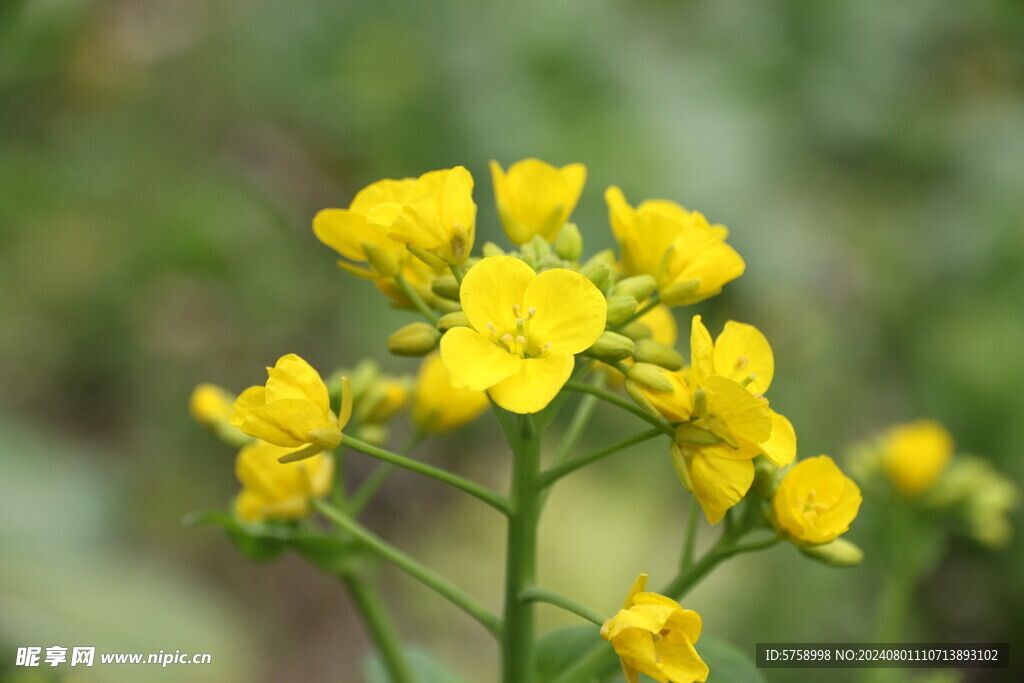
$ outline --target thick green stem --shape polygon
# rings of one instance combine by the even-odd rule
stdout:
[[[605,619],[594,611],[560,593],[535,586],[524,588],[519,595],[520,600],[526,602],[541,602],[556,606],[600,626],[604,623]]]
[[[374,587],[362,579],[345,573],[340,578],[347,588],[357,609],[361,615],[371,638],[380,654],[383,663],[393,683],[413,683],[414,679],[404,655],[400,640],[395,630],[381,596]]]
[[[601,400],[633,414],[658,428],[670,436],[674,436],[675,432],[674,428],[667,422],[650,414],[638,406],[606,390],[581,382],[571,380],[565,384],[565,389],[582,393],[594,395]]]
[[[505,589],[504,632],[501,649],[503,683],[533,683],[534,608],[531,602],[522,600],[520,593],[535,582],[537,530],[540,510],[540,489],[538,480],[540,467],[540,438],[533,415],[520,415],[518,423],[518,435],[513,445],[515,456],[510,498],[511,510],[508,519]]]
[[[394,277],[395,283],[410,301],[417,310],[432,324],[436,326],[438,323],[438,317],[434,311],[427,305],[419,294],[400,273]]]
[[[444,597],[478,621],[494,635],[500,637],[502,632],[502,625],[499,618],[474,599],[442,577],[391,545],[371,532],[340,510],[325,501],[313,499],[312,506],[326,518],[347,532],[373,552]]]
[[[440,468],[435,467],[371,445],[348,435],[343,433],[342,440],[343,445],[375,458],[438,480],[473,496],[502,512],[507,514],[509,510],[509,503],[505,498],[493,491],[471,481]]]
[[[559,479],[578,469],[637,444],[663,435],[661,429],[650,429],[605,447],[571,460],[559,466],[550,469],[541,476],[541,485],[546,487],[554,483]]]

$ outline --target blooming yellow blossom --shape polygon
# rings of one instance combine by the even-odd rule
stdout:
[[[746,264],[736,251],[725,242],[729,231],[723,226],[710,224],[701,213],[688,211],[674,202],[663,200],[646,200],[634,209],[628,203],[619,187],[609,187],[605,195],[613,232],[621,248],[623,265],[627,275],[649,274],[656,277],[662,302],[670,306],[691,304],[717,294],[724,285],[743,274]]]
[[[235,397],[224,389],[212,384],[204,383],[196,386],[190,396],[188,405],[190,413],[195,421],[204,427],[213,428],[219,424],[229,421],[232,413],[232,403]]]
[[[461,303],[471,327],[458,327],[447,331],[440,341],[441,356],[453,386],[478,391],[487,390],[494,401],[507,410],[518,413],[534,413],[546,407],[568,379],[574,367],[574,355],[590,347],[605,330],[606,299],[590,280],[576,272],[559,268],[537,273],[523,261],[509,256],[494,256],[483,259],[468,271],[461,285]]]
[[[953,455],[954,445],[952,436],[941,424],[933,420],[921,420],[910,423],[892,426],[882,437],[882,465],[899,491],[905,496],[914,496],[932,487],[946,469]]]
[[[322,453],[298,462],[280,463],[279,458],[289,455],[290,449],[260,441],[254,441],[239,452],[236,462],[236,475],[243,487],[235,502],[236,513],[244,521],[258,521],[270,519],[292,519],[310,515],[310,499],[325,497],[330,492],[334,479],[334,459],[329,453]]]
[[[862,499],[859,487],[842,472],[827,455],[802,460],[787,473],[775,493],[772,501],[775,520],[780,530],[788,534],[795,543],[816,545],[829,542],[848,530],[851,523],[857,515]]]
[[[417,381],[412,411],[412,418],[418,429],[425,433],[438,434],[448,432],[476,419],[490,405],[486,392],[453,387],[440,356],[435,353],[426,357],[421,365]]]
[[[350,387],[347,378],[342,378],[342,402],[340,418],[330,408],[327,388],[320,376],[307,362],[292,353],[280,358],[273,368],[267,368],[268,378],[265,386],[254,386],[247,389],[236,399],[231,423],[249,435],[278,446],[299,450],[288,455],[288,459],[300,459],[337,447],[341,440],[341,432],[351,416],[352,406]]]
[[[497,209],[507,235],[514,244],[521,245],[530,241],[534,236],[539,235],[549,242],[554,240],[576,206],[586,180],[586,168],[581,164],[572,164],[558,168],[537,159],[529,158],[512,164],[506,173],[495,160],[490,162]]]
[[[409,247],[411,251],[436,266],[447,264],[460,264],[468,258],[474,244],[476,212],[477,208],[472,198],[474,182],[470,172],[461,166],[450,169],[430,172],[418,177],[415,187],[416,196],[406,203],[402,210],[386,231],[388,237]]]
[[[655,593],[645,592],[647,574],[639,574],[620,611],[605,622],[601,629],[601,636],[610,642],[619,658],[628,683],[638,683],[640,673],[662,683],[690,683],[707,681],[709,670],[694,648],[701,634],[702,620],[696,612],[684,609],[674,600]]]

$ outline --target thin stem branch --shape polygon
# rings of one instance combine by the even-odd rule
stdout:
[[[565,384],[565,388],[569,390],[592,395],[605,402],[616,406],[635,415],[651,424],[670,436],[674,436],[674,430],[670,424],[659,418],[654,417],[638,406],[606,390],[581,382],[571,380]]]
[[[436,326],[438,323],[438,317],[434,311],[428,306],[419,294],[400,273],[395,276],[394,280],[396,284],[419,312],[430,322]]]
[[[518,596],[521,602],[541,602],[558,607],[591,622],[600,627],[605,621],[603,616],[566,596],[557,592],[535,586],[530,586],[523,589]]]
[[[403,651],[401,643],[382,599],[376,588],[363,579],[345,573],[340,578],[347,588],[357,609],[362,616],[372,640],[380,653],[381,659],[393,683],[412,683],[414,679]]]
[[[578,469],[632,446],[662,435],[662,431],[658,429],[649,429],[610,445],[574,459],[557,467],[549,469],[541,476],[540,483],[543,487],[550,486],[559,479]]]
[[[371,472],[351,497],[348,509],[351,515],[357,518],[361,512],[374,496],[383,484],[387,481],[398,467],[392,463],[382,463]],[[398,453],[403,456],[409,456],[424,439],[425,435],[416,429]]]
[[[450,264],[450,270],[458,283],[461,285],[463,279],[465,275],[465,272],[462,265]]]
[[[371,532],[340,510],[323,500],[314,500],[310,503],[321,514],[339,527],[343,529],[368,548],[398,568],[444,597],[475,619],[496,636],[500,637],[502,630],[501,620],[484,606],[442,577]]]
[[[447,471],[377,447],[343,433],[341,444],[375,458],[438,480],[473,496],[505,514],[509,513],[510,507],[507,499],[495,492],[460,476]]]
[[[556,467],[566,462],[581,438],[598,401],[597,397],[592,394],[588,394],[582,397],[565,435],[551,463],[551,468]],[[601,372],[590,384],[598,389],[602,388],[607,380],[607,375]]]

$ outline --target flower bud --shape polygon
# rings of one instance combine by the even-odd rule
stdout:
[[[372,242],[367,241],[363,241],[360,245],[365,253],[368,263],[375,273],[382,277],[387,278],[393,277],[399,273],[400,267],[394,252],[387,250]]]
[[[383,446],[387,443],[388,437],[388,430],[383,424],[377,423],[361,424],[356,430],[356,438],[375,446]]]
[[[438,296],[451,301],[460,301],[460,286],[454,275],[448,274],[439,276],[434,279],[431,285],[432,291]]]
[[[436,347],[441,335],[436,328],[424,322],[415,322],[407,325],[394,332],[387,340],[388,351],[393,354],[403,356],[424,356]]]
[[[754,481],[750,490],[751,495],[767,500],[772,498],[781,480],[781,470],[770,461],[763,457],[759,457],[754,460],[755,470],[755,474]]]
[[[627,393],[633,400],[637,404],[652,416],[660,418],[660,413],[647,396],[639,384],[628,379],[623,383]]]
[[[864,558],[864,553],[857,545],[843,538],[838,538],[825,544],[801,547],[800,552],[811,559],[833,567],[852,567],[860,565]]]
[[[668,393],[673,391],[673,386],[669,380],[665,375],[665,371],[660,367],[647,363],[635,363],[628,369],[627,378],[645,387],[655,391]]]
[[[522,245],[520,251],[522,260],[536,269],[543,260],[551,256],[553,252],[550,244],[539,235],[535,235],[530,241]]]
[[[606,330],[591,347],[583,353],[588,356],[606,362],[612,362],[622,360],[631,356],[634,350],[634,342],[626,336]]]
[[[507,253],[499,246],[492,242],[488,241],[483,244],[482,251],[484,257],[504,255]]]
[[[554,251],[561,258],[567,261],[578,261],[583,251],[583,241],[582,236],[576,224],[572,223],[568,223],[563,226],[554,243]]]
[[[691,493],[693,492],[693,486],[685,460],[681,446],[674,440],[670,447],[670,450],[673,467],[681,483],[686,490]]]
[[[652,328],[646,324],[639,321],[635,321],[621,327],[618,331],[622,334],[634,340],[635,342],[644,339],[648,339],[652,337]]]
[[[611,269],[607,266],[601,263],[595,263],[586,266],[581,270],[582,274],[592,281],[597,288],[603,292],[607,291],[614,277]]]
[[[656,287],[656,281],[653,276],[644,274],[626,278],[618,282],[613,289],[613,294],[618,295],[631,295],[639,301],[647,300],[654,291]]]
[[[676,283],[661,291],[661,302],[670,307],[695,303],[698,299],[694,298],[700,286],[700,281],[695,279]]]
[[[615,252],[610,249],[605,249],[592,256],[584,265],[584,268],[594,266],[597,264],[602,264],[614,271],[616,267],[616,261]]]
[[[617,295],[608,298],[607,315],[607,321],[608,325],[614,326],[624,322],[635,312],[639,302],[634,297],[627,295]]]
[[[675,441],[681,443],[699,445],[714,445],[720,443],[721,440],[714,434],[691,423],[685,422],[678,425],[675,432]]]
[[[681,370],[684,362],[680,353],[671,347],[651,339],[644,339],[636,343],[635,357],[638,362],[650,363],[664,368],[671,371]]]
[[[459,310],[441,316],[438,322],[438,331],[444,332],[456,327],[471,327],[466,315],[463,311]]]

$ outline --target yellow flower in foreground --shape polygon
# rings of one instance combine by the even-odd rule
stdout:
[[[235,397],[224,389],[212,384],[204,383],[196,386],[189,398],[189,411],[195,421],[206,428],[212,428],[221,423],[229,421],[232,414],[232,403]]]
[[[329,208],[319,211],[313,219],[313,230],[319,240],[349,260],[339,260],[338,265],[352,274],[370,279],[394,277],[407,255],[404,245],[389,238],[386,233],[404,209],[405,205],[422,193],[417,179],[408,178],[399,180],[386,179],[374,183],[359,191],[353,199],[348,209]]]
[[[535,413],[547,406],[568,379],[574,367],[574,355],[590,347],[604,331],[607,305],[604,296],[590,280],[576,272],[559,268],[537,273],[523,261],[509,256],[494,256],[483,259],[469,270],[461,285],[461,303],[471,326],[454,328],[445,333],[440,342],[441,357],[453,386],[480,391],[487,390],[494,401],[507,410],[518,413]]]
[[[258,521],[270,519],[292,519],[310,515],[310,499],[325,497],[331,490],[334,479],[334,460],[330,454],[321,453],[300,462],[281,463],[278,459],[289,454],[290,449],[259,441],[255,441],[241,450],[236,461],[236,475],[243,487],[235,502],[238,517],[246,521]]]
[[[729,231],[723,226],[710,224],[701,213],[688,211],[674,202],[663,200],[646,200],[634,209],[628,203],[619,187],[609,187],[605,194],[613,232],[621,248],[623,265],[628,275],[649,274],[656,278],[662,302],[670,306],[691,304],[717,294],[724,285],[743,274],[746,264],[736,251],[725,242]]]
[[[469,257],[473,246],[475,233],[476,205],[472,198],[474,182],[470,172],[461,165],[452,169],[429,172],[419,177],[416,182],[416,197],[407,202],[398,216],[386,231],[387,237],[408,246],[410,250],[433,265],[460,264]]]
[[[899,491],[905,496],[914,496],[932,487],[946,469],[953,455],[954,445],[952,436],[941,424],[933,420],[920,420],[915,422],[893,426],[882,436],[882,461],[885,469]]]
[[[530,241],[534,236],[539,235],[549,242],[553,241],[571,214],[577,203],[586,179],[586,168],[581,164],[572,164],[558,168],[537,159],[529,158],[512,164],[506,173],[495,160],[490,162],[497,209],[507,235],[514,244],[521,245]]]
[[[641,673],[661,683],[690,683],[707,681],[709,670],[694,648],[701,634],[702,620],[696,612],[684,609],[675,601],[655,593],[645,592],[647,574],[639,574],[620,611],[605,622],[601,629],[601,636],[610,642],[618,655],[627,681],[637,683]]]
[[[448,432],[476,419],[490,405],[486,392],[454,387],[449,380],[447,372],[439,355],[431,354],[424,359],[418,376],[412,412],[413,421],[420,430],[427,433],[436,434]]]
[[[350,419],[352,407],[351,392],[347,378],[342,378],[342,405],[340,418],[330,409],[328,391],[319,374],[305,361],[293,353],[280,358],[273,368],[267,368],[268,378],[265,386],[254,386],[247,389],[236,399],[231,423],[249,435],[278,446],[291,449],[302,448],[288,455],[289,459],[300,459],[337,447],[341,440],[341,431]]]
[[[778,527],[792,538],[793,542],[816,545],[829,542],[848,530],[851,523],[857,515],[862,499],[859,487],[842,472],[827,455],[801,461],[786,474],[773,497],[773,511]]]

